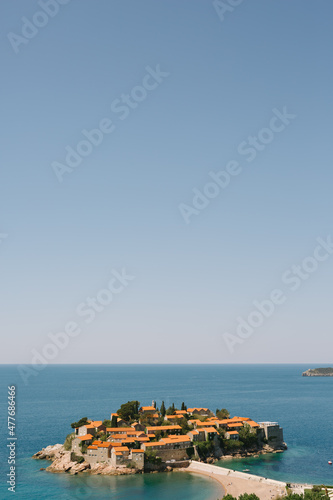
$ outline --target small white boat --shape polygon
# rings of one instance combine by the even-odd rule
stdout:
[[[331,465],[332,465],[332,461],[328,461],[328,464]]]
[[[244,469],[243,472],[250,472],[250,469]]]

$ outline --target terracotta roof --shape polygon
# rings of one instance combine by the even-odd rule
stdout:
[[[239,427],[243,427],[243,423],[231,423],[227,425],[229,426],[228,427],[232,428]]]
[[[152,406],[143,406],[142,409],[142,411],[150,411],[150,410],[155,412],[156,410],[156,408]]]
[[[92,444],[95,445],[101,444],[103,442],[100,440],[95,440],[95,442],[94,440]]]
[[[195,430],[188,431],[194,435],[198,435],[200,433],[196,430]]]
[[[175,414],[187,414],[187,411],[183,410],[177,410],[176,409]]]
[[[245,422],[252,427],[259,427],[259,424],[253,421],[249,420],[250,421]]]
[[[210,433],[217,433],[217,430],[215,428],[211,427],[209,427],[201,429],[203,430]]]
[[[115,452],[115,455],[118,456],[122,456],[122,452]]]
[[[200,410],[208,411],[208,408],[201,408],[195,407],[193,408],[188,408],[187,412],[191,412],[192,414],[195,410],[202,411]]]
[[[108,448],[112,446],[110,442],[104,442],[100,444],[99,443],[98,448]]]
[[[170,436],[166,438],[161,439],[159,442],[168,443],[168,444],[173,443],[189,442],[191,441],[189,436],[185,435],[181,436],[178,436],[174,438]]]
[[[93,439],[93,436],[91,434],[87,434],[83,436],[76,436],[82,441],[84,441]]]
[[[126,446],[120,446],[122,447],[118,447],[116,451],[116,452],[123,451],[129,451],[129,448]]]
[[[95,427],[98,427],[102,425],[102,421],[92,421],[91,424],[92,425]]]
[[[227,434],[232,435],[236,435],[240,434],[236,431],[230,431],[228,432],[227,433]]]
[[[113,434],[112,437],[112,439],[126,439],[126,435],[124,434]]]
[[[233,423],[237,422],[241,422],[244,420],[237,417],[236,419],[235,417],[231,419],[230,418],[228,419],[223,419],[219,421],[220,423],[225,424]]]
[[[164,426],[157,426],[147,427],[147,431],[167,430],[181,430],[181,426],[177,425],[168,425]]]
[[[138,449],[132,449],[132,454],[133,452],[136,453],[144,453],[144,450]]]
[[[97,450],[99,448],[96,446],[90,445],[90,447],[89,445],[87,449],[93,449]]]
[[[124,432],[133,431],[133,428],[131,427],[113,427],[115,428],[109,427],[111,428],[106,428],[106,431],[109,432],[115,432],[119,433],[120,432]]]

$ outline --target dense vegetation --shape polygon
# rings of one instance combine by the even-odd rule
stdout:
[[[278,497],[277,500],[325,500],[329,498],[324,486],[323,490],[321,486],[314,486],[312,490],[306,490],[304,494],[297,494],[289,492],[287,496],[283,497]],[[254,494],[248,494],[246,493],[239,496],[238,500],[259,500],[258,496]],[[238,499],[229,494],[225,496],[224,495],[223,500],[236,500]]]
[[[73,433],[69,434],[68,434],[65,440],[64,444],[64,448],[66,451],[70,451],[71,450],[72,442],[75,436],[75,434]]]
[[[88,421],[87,417],[85,417],[81,418],[78,422],[75,422],[71,423],[71,427],[74,428],[80,427],[88,423]]]
[[[117,413],[119,417],[126,421],[130,421],[137,420],[139,417],[139,412],[140,402],[138,401],[128,401],[128,402],[121,405],[120,409],[118,409]]]

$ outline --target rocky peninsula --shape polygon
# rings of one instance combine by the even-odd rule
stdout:
[[[43,470],[57,473],[62,472],[73,474],[84,473],[110,475],[116,475],[159,472],[188,467],[192,460],[208,464],[212,464],[222,459],[255,456],[261,454],[282,452],[286,447],[283,438],[283,430],[277,422],[256,422],[248,417],[231,417],[226,409],[217,409],[215,413],[208,408],[198,407],[188,408],[183,401],[180,411],[173,404],[167,409],[163,401],[160,410],[153,400],[151,406],[140,406],[139,401],[130,401],[121,405],[117,413],[111,413],[110,419],[96,421],[83,417],[70,425],[74,432],[67,435],[64,444],[58,444],[44,448],[33,456],[34,459],[49,460],[53,463]]]
[[[314,369],[309,369],[304,372],[303,372],[302,376],[307,377],[333,377],[333,368],[318,368]]]

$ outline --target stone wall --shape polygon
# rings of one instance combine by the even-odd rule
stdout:
[[[170,460],[176,460],[176,461],[189,459],[187,454],[186,449],[168,449],[164,450],[155,450],[156,456],[161,458],[163,462]]]

